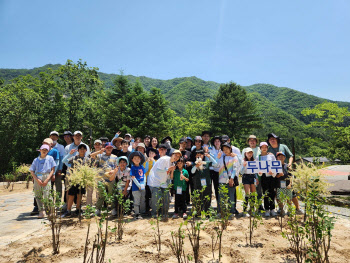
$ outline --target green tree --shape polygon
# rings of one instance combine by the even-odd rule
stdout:
[[[98,72],[98,68],[89,68],[86,62],[82,62],[82,60],[80,60],[76,63],[70,60],[67,60],[66,64],[58,69],[56,73],[57,85],[62,89],[65,96],[66,96],[65,105],[67,112],[68,123],[64,125],[63,129],[64,128],[71,129],[69,130],[80,129],[88,121],[85,114],[88,110],[86,106],[91,98],[92,94],[103,84],[99,79]]]
[[[302,114],[306,116],[311,116],[316,118],[308,125],[314,127],[319,127],[323,128],[326,132],[329,139],[326,143],[329,148],[328,157],[333,158],[333,159],[338,158],[345,162],[349,160],[350,156],[350,130],[349,121],[350,113],[347,107],[340,107],[335,103],[326,102],[317,105],[313,108],[306,109],[302,111]]]
[[[257,113],[253,102],[247,97],[247,93],[241,86],[233,82],[221,85],[218,92],[211,103],[211,114],[209,119],[210,121],[212,131],[219,134],[226,134],[231,137],[239,138],[243,135],[247,134],[253,129],[261,127],[261,118]]]

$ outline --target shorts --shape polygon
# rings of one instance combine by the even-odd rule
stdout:
[[[255,180],[256,178],[255,174],[243,174],[242,179],[242,183],[245,184],[255,184]]]
[[[284,188],[277,188],[277,199],[280,199],[280,196],[282,192],[284,196],[290,200],[292,200],[293,196],[292,191],[292,189]]]
[[[83,188],[79,189],[80,186],[78,185],[74,186],[71,186],[68,191],[68,195],[76,195],[80,193],[83,194],[87,193],[86,192],[85,188]]]

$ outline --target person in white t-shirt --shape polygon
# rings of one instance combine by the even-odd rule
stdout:
[[[151,196],[152,194],[151,200],[152,216],[157,216],[160,208],[158,199],[162,198],[162,209],[161,213],[164,217],[167,215],[169,207],[169,202],[170,196],[167,190],[170,179],[170,172],[175,171],[175,163],[179,160],[181,156],[181,152],[179,150],[175,150],[170,157],[168,156],[164,156],[158,159],[154,164],[149,174],[147,180],[147,184],[149,185],[151,192]]]

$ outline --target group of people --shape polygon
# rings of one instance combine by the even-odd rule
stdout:
[[[112,140],[102,137],[94,141],[93,150],[86,144],[82,142],[83,135],[81,131],[70,132],[66,131],[61,135],[56,131],[52,131],[48,138],[44,139],[39,156],[35,158],[30,168],[34,183],[34,192],[35,196],[33,214],[38,214],[38,218],[45,217],[43,199],[48,198],[50,190],[54,185],[60,198],[64,198],[63,217],[69,217],[80,213],[82,196],[86,194],[86,204],[95,205],[97,217],[101,214],[101,209],[106,205],[104,191],[113,194],[118,193],[123,195],[124,200],[131,199],[134,216],[137,220],[148,215],[155,216],[159,215],[167,216],[170,202],[174,202],[174,219],[180,217],[187,218],[187,207],[191,202],[191,197],[196,189],[201,192],[201,209],[207,212],[210,207],[212,196],[215,195],[219,216],[221,211],[220,202],[221,194],[220,187],[228,187],[228,197],[232,205],[230,213],[239,214],[236,208],[237,200],[236,190],[239,185],[239,176],[241,173],[245,194],[245,199],[243,207],[243,216],[248,216],[247,210],[250,196],[252,192],[257,192],[258,198],[264,197],[263,207],[260,208],[266,216],[275,216],[277,212],[284,213],[282,204],[279,200],[282,193],[286,196],[295,204],[297,212],[302,213],[296,195],[293,191],[290,170],[293,160],[293,155],[286,145],[280,143],[280,138],[272,133],[268,134],[266,142],[259,143],[258,137],[251,135],[247,140],[248,147],[241,151],[231,144],[229,135],[213,136],[211,132],[204,130],[200,136],[181,138],[178,143],[178,147],[172,148],[175,144],[169,135],[160,141],[155,137],[147,135],[142,139],[138,137],[134,138],[128,133],[121,137],[121,133],[117,132]],[[81,185],[71,185],[69,179],[70,173],[74,173],[74,169],[78,163],[96,167],[96,180],[100,181],[100,187],[95,189]],[[261,173],[255,174],[247,173],[247,161],[279,160],[282,164],[282,173]],[[111,205],[113,217],[118,214],[118,198]],[[97,193],[97,202],[93,204],[93,191]],[[65,141],[66,147],[57,142],[60,137]],[[77,209],[72,213],[72,206],[75,201]],[[279,206],[279,211],[274,210],[276,200]],[[62,181],[65,187],[63,192]]]

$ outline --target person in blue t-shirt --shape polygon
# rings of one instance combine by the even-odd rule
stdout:
[[[146,182],[146,177],[145,175],[147,171],[146,170],[141,163],[145,163],[145,158],[144,156],[141,152],[135,151],[129,155],[129,161],[132,165],[131,164],[130,174],[132,181],[132,192],[134,200],[134,206],[135,218],[138,219],[142,219],[141,213],[145,213],[146,212],[145,201],[146,192],[145,188]]]

